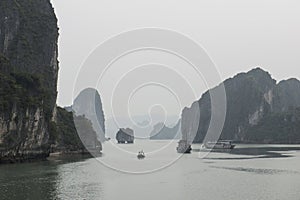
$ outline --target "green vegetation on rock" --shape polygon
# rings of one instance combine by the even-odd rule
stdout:
[[[249,128],[247,136],[246,141],[260,141],[263,143],[271,143],[300,144],[300,108],[297,109],[282,113],[276,113],[270,114],[266,116],[256,125]]]
[[[71,152],[82,153],[87,153],[86,148],[87,144],[91,142],[100,145],[102,143],[98,142],[96,133],[93,128],[91,121],[87,119],[83,116],[76,116],[71,112],[69,112],[62,108],[58,107],[57,110],[57,121],[55,124],[53,121],[50,131],[50,142],[52,145],[52,152],[73,153]],[[75,124],[76,121],[76,126]]]
[[[269,73],[259,68],[257,68],[245,73],[241,73],[223,82],[226,92],[227,104],[226,117],[220,138],[226,140],[233,140],[244,143],[300,143],[300,123],[299,119],[300,97],[300,82],[296,79],[291,79],[283,81],[277,84],[276,80],[273,79]],[[193,142],[201,143],[207,135],[208,128],[211,121],[211,105],[210,92],[218,91],[216,87],[204,93],[198,102],[200,109],[200,120],[196,122],[199,126],[196,136]],[[182,113],[182,120],[193,120],[187,111]],[[183,136],[189,135],[184,130],[189,130],[189,127],[182,126],[182,132]],[[209,141],[211,135],[207,136]]]
[[[0,7],[0,85],[0,120],[1,124],[0,139],[0,146],[5,147],[0,149],[0,162],[10,162],[44,158],[49,155],[49,132],[53,127],[52,121],[55,117],[55,113],[57,90],[57,75],[58,71],[57,50],[58,31],[57,24],[57,20],[52,6],[49,0],[0,0]]]

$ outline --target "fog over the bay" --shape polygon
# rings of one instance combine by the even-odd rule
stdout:
[[[52,0],[59,22],[60,33],[59,46],[59,56],[60,66],[58,88],[58,105],[65,106],[72,104],[73,98],[77,94],[73,94],[73,88],[76,76],[82,64],[92,51],[107,39],[122,32],[145,27],[155,27],[173,30],[188,36],[204,47],[217,66],[222,80],[231,77],[239,72],[247,71],[254,67],[259,66],[270,72],[275,79],[280,80],[292,77],[300,78],[300,2],[296,0],[285,1],[281,0],[253,0],[249,1],[231,0],[194,0],[188,1],[160,0],[142,1],[138,0],[120,1],[112,0],[108,1],[102,0]],[[189,66],[179,60],[166,54],[159,54],[155,52],[147,52],[147,53],[131,55],[115,64],[114,71],[110,71],[112,79],[107,78],[107,90],[99,91],[103,102],[106,115],[111,116],[111,101],[106,96],[113,88],[111,81],[122,77],[122,66],[141,65],[147,63],[161,63],[178,70],[180,74],[174,74],[159,70],[156,65],[152,65],[153,71],[134,72],[124,78],[123,87],[130,80],[148,78],[152,76],[158,79],[154,81],[163,80],[165,75],[167,81],[172,82],[173,89],[180,99],[180,105],[172,93],[166,92],[161,88],[153,86],[146,87],[138,93],[132,97],[134,104],[128,104],[133,115],[147,114],[149,107],[154,106],[153,112],[163,112],[158,105],[162,105],[169,115],[179,115],[182,107],[191,105],[207,88],[204,80],[194,75],[192,71],[186,70],[180,72],[182,66],[188,70]],[[195,87],[195,93],[185,88],[189,85],[177,75],[185,74],[190,83]],[[119,109],[118,116],[126,115]],[[134,90],[135,86],[126,85]],[[161,75],[156,76],[155,72]]]

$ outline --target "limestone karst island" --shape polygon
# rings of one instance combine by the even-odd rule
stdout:
[[[300,200],[300,98],[299,47],[300,1],[290,1],[233,0],[227,1],[147,1],[25,0],[0,0],[0,200],[128,200],[242,200]]]

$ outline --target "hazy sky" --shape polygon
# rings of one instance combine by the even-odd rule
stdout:
[[[202,45],[216,64],[223,79],[230,77],[241,71],[247,71],[256,66],[261,66],[279,80],[294,77],[300,78],[300,4],[299,0],[210,0],[193,0],[187,1],[165,0],[153,0],[149,1],[137,0],[118,1],[114,0],[52,0],[59,22],[60,33],[59,48],[59,56],[60,66],[58,88],[58,105],[63,106],[72,104],[73,98],[73,87],[76,75],[80,67],[89,54],[100,44],[112,36],[128,30],[146,27],[155,27],[171,29],[187,35]],[[199,85],[196,98],[191,94],[184,96],[181,106],[187,106],[199,97],[206,88]],[[176,105],[175,99],[171,100],[158,90],[147,88],[153,92],[158,91],[157,96],[161,96]],[[108,110],[110,105],[103,95],[104,91],[99,91],[103,99],[104,109]],[[142,102],[145,95],[136,95],[137,102]],[[176,108],[172,114],[177,114],[181,110]],[[174,65],[179,62],[174,61],[169,63],[169,66]],[[167,57],[162,56],[164,61],[169,61]],[[149,57],[156,57],[152,53]],[[138,111],[134,114],[142,113]]]

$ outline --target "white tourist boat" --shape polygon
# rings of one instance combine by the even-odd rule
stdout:
[[[232,140],[220,140],[216,142],[208,142],[204,143],[201,147],[201,149],[206,150],[204,149],[213,150],[230,150],[234,149],[236,145],[234,145]]]

